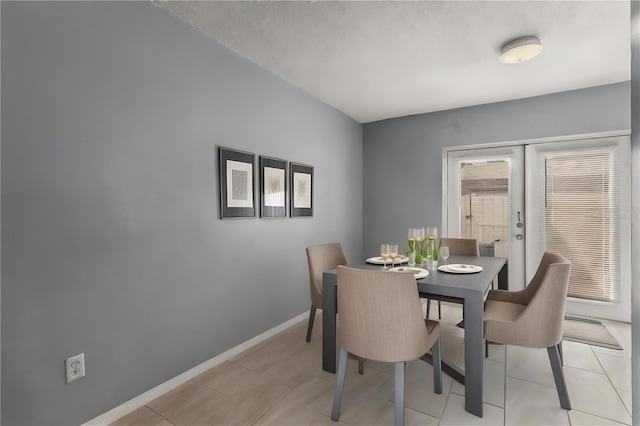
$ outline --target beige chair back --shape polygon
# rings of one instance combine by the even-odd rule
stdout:
[[[323,272],[334,269],[340,265],[348,265],[348,260],[340,242],[331,243],[313,246],[306,248],[308,263],[310,283],[310,292],[311,302],[314,307],[322,309],[322,290]]]
[[[449,254],[452,256],[458,255],[459,256],[480,256],[479,250],[478,243],[477,239],[453,238],[441,238],[439,246],[449,246]]]
[[[566,301],[572,264],[562,255],[545,252],[534,277],[526,288],[518,291],[490,290],[486,299],[484,313],[484,333],[486,342],[499,343],[534,348],[546,348],[548,353],[561,407],[571,411],[571,405],[562,367],[562,336]],[[486,352],[488,355],[488,343]]]
[[[511,310],[512,321],[493,321],[491,310],[484,309],[487,315],[485,323],[485,336],[488,341],[535,348],[548,348],[559,344],[562,339],[564,317],[571,267],[570,261],[558,254],[545,252],[538,268],[531,282],[524,290],[512,292],[491,291],[487,298],[488,305],[493,300],[506,303],[499,305],[502,312],[496,312],[500,317],[504,318],[505,310]]]
[[[338,304],[339,308],[338,333],[342,346],[350,353],[363,358],[386,362],[397,362],[414,360],[427,353],[439,336],[438,322],[428,321],[426,328],[418,293],[415,278],[412,273],[394,273],[381,271],[359,270],[341,266],[338,269]]]

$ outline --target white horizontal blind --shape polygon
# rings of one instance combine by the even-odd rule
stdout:
[[[618,145],[600,148],[559,152],[541,152],[538,164],[542,166],[540,170],[540,182],[544,184],[544,197],[540,197],[540,217],[544,222],[540,228],[543,232],[541,249],[565,255],[572,263],[572,270],[568,296],[576,298],[618,303],[621,291],[620,264],[620,215],[615,212],[620,212],[620,151]]]

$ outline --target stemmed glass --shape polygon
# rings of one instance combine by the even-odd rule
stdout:
[[[395,265],[395,260],[398,255],[398,245],[396,244],[393,244],[389,245],[389,256],[392,261],[392,269]]]
[[[443,246],[439,248],[439,253],[440,257],[444,260],[444,265],[446,268],[446,263],[449,256],[449,247],[447,246]]]
[[[387,260],[389,257],[389,248],[390,250],[389,244],[381,244],[380,255],[384,262],[384,266],[383,266],[382,270],[386,270],[388,269],[386,265]]]

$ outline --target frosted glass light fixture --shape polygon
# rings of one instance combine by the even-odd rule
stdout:
[[[498,59],[500,63],[513,64],[524,62],[533,58],[542,52],[543,48],[538,37],[532,36],[524,36],[510,41],[502,46],[501,50],[501,54]]]

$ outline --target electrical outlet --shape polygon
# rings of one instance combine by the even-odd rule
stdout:
[[[66,383],[68,384],[85,376],[85,366],[84,353],[65,359]]]

